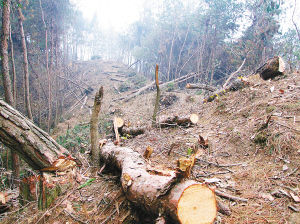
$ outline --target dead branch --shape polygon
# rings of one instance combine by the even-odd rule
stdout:
[[[187,89],[203,89],[213,92],[217,89],[215,87],[204,84],[198,84],[188,83],[186,86]]]
[[[240,71],[244,65],[246,61],[246,58],[245,58],[240,66],[235,72],[231,73],[227,80],[225,82],[223,86],[223,89],[227,89],[225,88],[227,87],[229,82],[236,74],[240,72]]]

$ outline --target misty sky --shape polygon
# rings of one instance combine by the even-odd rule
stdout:
[[[71,0],[81,11],[86,19],[91,20],[96,13],[99,21],[99,26],[103,29],[108,29],[116,31],[124,31],[130,24],[139,19],[141,12],[142,14],[144,2],[148,2],[153,6],[154,3],[162,2],[162,0],[99,0]],[[288,30],[289,27],[293,27],[291,20],[295,0],[285,0],[283,8],[288,8],[287,10],[286,17],[281,19],[281,23],[283,24],[282,29],[284,32]],[[300,0],[296,0],[297,2],[297,6],[295,14],[295,21],[300,25],[299,21],[300,19]],[[183,0],[188,1],[192,2],[192,0]]]

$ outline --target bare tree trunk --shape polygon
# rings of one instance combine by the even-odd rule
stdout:
[[[2,17],[2,36],[1,45],[2,67],[3,81],[4,87],[5,101],[11,105],[14,105],[14,101],[12,93],[12,88],[11,81],[9,73],[9,66],[8,47],[8,43],[10,31],[10,8],[11,0],[4,0],[3,2]]]
[[[9,73],[9,68],[8,47],[8,42],[10,34],[10,7],[11,1],[9,0],[4,0],[3,2],[2,17],[2,37],[1,44],[2,70],[3,82],[5,98],[5,101],[12,106],[15,105],[14,96],[13,98],[12,90],[11,81]],[[16,154],[14,150],[11,150],[12,160],[14,182],[17,183],[16,181],[19,176],[19,158],[17,154]]]
[[[32,120],[33,118],[31,110],[30,100],[29,81],[29,74],[28,65],[27,50],[26,41],[23,27],[23,23],[24,17],[22,13],[22,11],[20,7],[18,7],[18,16],[19,26],[21,38],[23,55],[24,76],[25,86],[25,101],[28,118]],[[21,0],[18,0],[18,3],[21,4]]]
[[[55,163],[59,158],[66,157],[70,156],[70,153],[64,148],[57,143],[45,132],[39,128],[30,120],[6,103],[0,99],[0,137],[3,144],[10,148],[14,150],[20,154],[27,163],[34,169],[40,170],[43,169],[50,169],[46,171],[53,171],[62,163]]]
[[[295,27],[296,31],[297,32],[299,41],[300,41],[300,33],[298,29],[298,27],[294,20],[294,16],[296,8],[296,4],[297,0],[295,0],[294,8],[292,17],[292,21]]]
[[[48,58],[49,58],[48,51],[48,33],[47,26],[45,21],[43,8],[42,5],[41,0],[39,0],[42,17],[43,22],[45,30],[45,45],[46,63],[46,68],[48,80],[48,124],[47,122],[48,132],[50,132],[51,112],[52,110],[51,107],[51,75],[50,77]]]
[[[91,117],[90,125],[91,145],[91,154],[93,165],[95,168],[100,166],[100,157],[98,143],[98,119],[102,101],[103,97],[103,87],[102,85],[97,93],[96,93],[94,101],[94,106]]]
[[[170,77],[171,63],[172,59],[173,49],[175,38],[176,28],[175,28],[172,40],[171,45],[169,56],[168,70],[167,73],[167,80],[170,81]]]
[[[152,125],[153,127],[156,126],[157,113],[159,109],[160,92],[159,84],[158,75],[158,65],[156,65],[155,72],[155,80],[157,92],[155,104],[152,120]]]
[[[186,32],[184,41],[180,50],[177,63],[175,73],[175,80],[178,76],[177,77],[178,68],[179,64],[180,64],[182,52],[185,46],[186,40],[189,33],[190,25],[189,23],[188,28]]]
[[[13,95],[14,105],[12,105],[16,108],[17,93],[16,84],[16,71],[15,67],[14,54],[14,48],[12,39],[11,34],[11,25],[10,27],[10,35],[9,40],[10,38],[11,55],[12,70],[13,78]]]

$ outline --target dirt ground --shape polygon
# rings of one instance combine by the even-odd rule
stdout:
[[[151,128],[152,116],[156,91],[151,91],[125,102],[118,100],[114,100],[127,95],[138,83],[133,83],[136,76],[125,66],[115,62],[90,61],[76,63],[76,73],[81,82],[94,89],[84,106],[80,105],[70,113],[64,115],[64,119],[53,132],[53,137],[57,138],[78,125],[88,123],[90,118],[90,111],[93,105],[93,97],[97,89],[102,85],[104,86],[104,98],[100,118],[100,134],[103,139],[112,133],[111,121],[114,116],[120,116],[125,120],[125,124],[130,127],[147,126],[147,131],[143,134],[135,137],[129,136],[123,137],[121,144],[143,153],[148,145],[155,149],[150,159],[151,164],[175,169],[177,159],[188,154],[190,149],[196,146],[199,134],[207,140],[210,146],[206,149],[202,149],[192,172],[191,178],[206,183],[213,188],[248,200],[247,202],[231,201],[220,197],[216,198],[228,206],[233,211],[230,216],[219,214],[216,223],[272,223],[276,224],[291,223],[300,223],[300,202],[296,200],[300,195],[300,73],[289,74],[276,80],[264,81],[256,76],[249,77],[250,86],[235,92],[229,92],[209,103],[203,103],[204,95],[195,90],[178,89],[175,85],[169,92],[163,89],[162,94],[165,100],[160,108],[159,118],[175,115],[184,116],[193,113],[197,114],[200,118],[197,124],[189,127],[157,128]],[[48,211],[38,211],[35,203],[31,203],[19,210],[10,212],[2,222],[9,223],[152,223],[151,218],[146,214],[137,213],[138,209],[134,208],[126,199],[119,184],[119,177],[113,174],[104,171],[88,186],[76,191],[76,186],[63,194]],[[81,184],[90,179],[90,169],[86,154],[79,155],[84,163],[80,171],[83,178]],[[128,91],[120,93],[120,87],[129,88]]]

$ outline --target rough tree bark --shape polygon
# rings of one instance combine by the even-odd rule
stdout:
[[[162,216],[171,217],[172,221],[171,223],[178,222],[183,224],[187,223],[191,224],[212,223],[216,217],[217,209],[216,201],[214,192],[205,185],[199,183],[191,180],[185,180],[179,181],[176,175],[176,172],[172,170],[157,170],[149,167],[144,159],[140,154],[129,148],[115,146],[111,141],[101,148],[101,159],[114,169],[117,169],[121,171],[121,183],[127,199],[153,216]]]
[[[12,39],[11,34],[11,25],[10,27],[9,40],[10,40],[11,56],[12,71],[13,83],[13,92],[14,108],[16,108],[17,93],[16,84],[16,73],[14,57],[14,48]]]
[[[29,73],[28,66],[27,49],[25,36],[23,27],[23,23],[24,17],[22,13],[21,7],[18,7],[18,19],[22,45],[23,57],[24,76],[25,88],[25,101],[28,118],[32,120],[33,118],[31,109],[29,83]],[[22,5],[21,2],[21,0],[17,0],[18,4]]]
[[[16,152],[30,165],[33,169],[40,170],[51,168],[55,171],[57,164],[54,163],[59,159],[60,156],[70,156],[69,152],[64,148],[57,143],[45,132],[36,126],[28,119],[16,110],[10,106],[2,100],[0,100],[0,138],[2,143]]]
[[[101,103],[103,98],[103,86],[101,86],[95,96],[94,103],[94,105],[91,117],[90,125],[91,145],[91,155],[94,168],[95,167],[99,167],[100,165],[100,159],[98,143],[98,118],[101,107]]]
[[[4,87],[5,101],[12,106],[15,105],[14,96],[13,98],[12,90],[11,81],[9,73],[9,68],[8,47],[8,43],[10,31],[10,7],[11,1],[9,0],[5,0],[7,1],[3,1],[2,18],[2,38],[1,43],[2,69],[3,85]],[[15,151],[11,150],[12,159],[13,173],[15,180],[19,177],[19,158]]]

